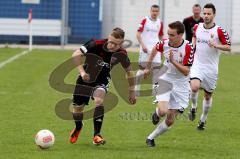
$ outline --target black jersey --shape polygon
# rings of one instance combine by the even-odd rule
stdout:
[[[200,18],[197,22],[193,17],[194,16],[191,16],[186,18],[183,20],[184,27],[185,25],[185,30],[186,40],[189,40],[187,41],[192,42],[193,32],[193,28],[195,24],[200,24],[198,23],[203,22],[203,18],[201,16]]]
[[[117,51],[115,52],[108,52],[106,48],[107,43],[107,39],[97,40],[93,40],[93,39],[81,46],[80,50],[85,54],[86,58],[84,66],[85,71],[90,75],[90,79],[89,83],[95,82],[100,83],[105,81],[109,79],[110,77],[110,72],[113,66],[119,63],[121,63],[122,67],[126,70],[130,69],[130,61],[127,55],[127,53],[125,49],[121,48]]]

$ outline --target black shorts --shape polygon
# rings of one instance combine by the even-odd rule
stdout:
[[[82,80],[81,76],[79,76],[77,80],[73,95],[73,101],[72,99],[73,105],[77,105],[79,106],[85,104],[83,105],[88,105],[90,97],[92,97],[93,92],[98,88],[103,88],[107,94],[110,78],[106,78],[106,80],[96,81],[91,83],[87,83]]]

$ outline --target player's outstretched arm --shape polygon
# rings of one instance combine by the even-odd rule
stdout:
[[[212,41],[210,41],[210,45],[209,43],[210,47],[218,49],[224,51],[229,51],[230,53],[231,49],[231,46],[229,45],[224,45],[215,43]]]
[[[152,50],[148,60],[147,65],[144,71],[144,78],[147,78],[150,73],[150,69],[151,69],[152,62],[157,53],[158,52],[156,48],[157,48],[157,45],[155,46],[154,47]]]
[[[83,79],[83,80],[87,81],[91,78],[90,77],[85,71],[83,67],[83,63],[84,57],[83,59],[84,54],[82,53],[80,49],[77,49],[72,55],[73,61],[75,65],[76,65],[78,70],[80,74]]]
[[[146,53],[148,53],[147,47],[145,45],[142,40],[141,34],[142,33],[138,31],[136,35],[137,39],[139,43],[142,47],[143,51]]]
[[[129,101],[131,104],[135,104],[136,102],[136,97],[134,87],[135,89],[135,81],[134,72],[130,69],[128,69],[127,73],[126,71],[129,87]],[[129,67],[131,67],[130,65]]]

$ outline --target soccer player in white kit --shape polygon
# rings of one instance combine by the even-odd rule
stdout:
[[[150,71],[151,65],[156,54],[162,54],[165,58],[163,67],[166,67],[167,69],[165,73],[159,77],[158,81],[165,81],[166,85],[170,84],[173,86],[168,88],[170,89],[162,93],[159,93],[155,96],[158,102],[158,106],[156,109],[156,113],[158,117],[162,117],[166,115],[166,117],[157,127],[147,138],[146,142],[149,147],[154,147],[155,145],[154,139],[158,136],[161,135],[168,130],[170,126],[174,123],[175,117],[179,114],[183,113],[183,112],[188,106],[189,99],[191,90],[189,80],[190,82],[190,75],[189,77],[190,67],[192,64],[194,56],[193,48],[189,41],[183,39],[184,29],[184,25],[179,20],[168,25],[169,26],[168,31],[168,39],[161,41],[154,47],[150,56],[145,71],[144,69],[144,73],[145,79],[149,75]],[[160,92],[161,90],[166,88],[164,84],[161,82],[158,87],[156,91]]]
[[[163,22],[158,18],[160,10],[159,6],[157,5],[152,5],[151,8],[150,12],[150,16],[145,17],[141,22],[139,25],[137,33],[137,39],[140,45],[139,60],[139,69],[136,74],[136,85],[135,89],[137,92],[138,97],[139,95],[140,85],[141,79],[142,81],[144,75],[143,71],[146,67],[147,61],[152,50],[155,45],[162,39],[163,35]],[[155,72],[160,68],[161,62],[161,56],[159,53],[154,59],[154,67],[153,72]],[[154,81],[156,73],[153,73],[153,84],[155,83]]]
[[[194,60],[190,75],[191,79],[191,86],[192,92],[191,97],[192,103],[192,107],[189,114],[189,119],[193,121],[195,119],[195,115],[197,107],[197,102],[199,89],[202,88],[204,89],[203,110],[199,123],[197,127],[198,130],[204,130],[207,117],[209,110],[212,105],[212,96],[213,92],[216,87],[217,80],[218,76],[218,66],[219,62],[220,50],[225,51],[231,51],[231,45],[228,33],[224,29],[214,23],[214,18],[216,14],[216,10],[214,4],[209,3],[204,6],[203,11],[203,15],[204,23],[195,24],[194,29],[193,44],[196,49]]]

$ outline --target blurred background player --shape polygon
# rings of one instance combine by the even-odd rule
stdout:
[[[163,34],[163,22],[158,18],[160,11],[160,9],[158,5],[152,5],[150,11],[150,16],[145,17],[139,25],[138,31],[136,36],[140,46],[139,61],[139,69],[136,74],[136,86],[135,88],[137,92],[140,90],[140,85],[141,81],[144,77],[144,75],[143,71],[146,67],[146,64],[150,54],[153,48],[159,41],[160,40],[162,40]],[[157,54],[154,59],[153,62],[154,62],[153,67],[153,84],[156,83],[154,82],[157,77],[157,73],[154,73],[160,68],[161,62],[161,55]],[[141,95],[138,92],[137,95]]]
[[[135,104],[136,100],[135,97],[134,84],[134,77],[131,71],[131,64],[125,49],[121,48],[122,42],[123,44],[125,34],[123,30],[119,28],[114,28],[108,38],[109,39],[97,40],[91,40],[86,43],[73,53],[72,57],[75,64],[80,74],[77,80],[76,85],[73,96],[73,118],[75,122],[76,127],[72,131],[70,135],[70,142],[74,144],[77,140],[83,125],[83,121],[82,123],[84,113],[83,112],[84,106],[88,104],[90,97],[81,95],[77,92],[82,92],[80,91],[78,85],[90,86],[94,88],[94,90],[91,94],[96,106],[93,116],[94,132],[93,140],[93,144],[98,145],[106,143],[104,139],[100,133],[104,116],[104,105],[103,107],[104,98],[107,92],[110,79],[110,73],[111,69],[115,64],[120,63],[127,73],[129,85],[129,100],[131,104]],[[82,65],[83,56],[86,56],[85,64]],[[95,71],[98,70],[98,72]]]
[[[155,145],[154,139],[158,136],[166,132],[173,123],[177,115],[183,113],[185,108],[189,107],[188,106],[190,91],[190,86],[189,82],[190,78],[189,74],[190,70],[190,67],[192,64],[194,56],[194,52],[192,47],[186,39],[185,41],[182,37],[184,33],[184,25],[179,21],[177,21],[169,24],[168,33],[168,39],[162,41],[157,44],[153,49],[148,61],[147,67],[144,71],[144,77],[148,76],[150,72],[151,65],[156,54],[163,54],[165,58],[164,62],[164,66],[168,68],[166,73],[165,73],[159,77],[159,80],[163,80],[172,85],[172,88],[168,91],[164,93],[159,93],[155,96],[158,102],[158,106],[156,110],[155,114],[157,114],[159,118],[166,115],[166,117],[157,127],[147,138],[146,142],[149,147],[154,147]],[[161,84],[157,89],[161,90],[165,86]],[[158,119],[156,123],[160,120]]]
[[[183,23],[185,27],[185,37],[187,38],[184,38],[190,42],[192,42],[193,32],[193,28],[195,24],[200,24],[198,23],[203,22],[203,18],[201,16],[201,6],[198,4],[194,4],[192,8],[193,15],[185,18],[183,21]]]
[[[216,14],[216,10],[214,4],[209,3],[204,6],[203,11],[203,15],[204,23],[195,24],[194,29],[193,44],[196,49],[194,61],[191,70],[191,85],[192,93],[191,97],[192,103],[192,107],[189,114],[189,119],[193,121],[195,119],[195,115],[197,107],[198,92],[200,87],[204,89],[203,110],[199,123],[197,127],[200,130],[204,130],[207,117],[209,110],[212,105],[212,94],[216,87],[218,76],[218,68],[220,52],[219,51],[231,51],[231,44],[230,39],[228,33],[224,29],[219,26],[215,24],[214,19]]]

